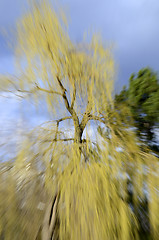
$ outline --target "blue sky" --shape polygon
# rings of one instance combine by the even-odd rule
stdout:
[[[159,0],[59,0],[64,7],[69,18],[69,32],[72,39],[78,42],[83,38],[83,34],[88,31],[101,33],[103,40],[109,43],[114,43],[114,55],[117,67],[117,76],[116,89],[121,89],[122,85],[127,84],[131,73],[136,72],[143,67],[149,66],[156,71],[159,71],[158,59],[159,55],[159,26],[158,28],[159,20]],[[27,8],[27,0],[0,0],[0,73],[15,73],[14,64],[14,57],[13,50],[8,46],[8,42],[15,43],[15,23],[23,14]],[[12,122],[19,113],[21,108],[16,100],[9,100],[0,98],[1,99],[0,108],[1,116],[0,120],[1,130],[8,121]],[[7,37],[3,35],[4,30],[7,34]],[[39,121],[34,118],[34,121]]]
[[[117,69],[117,78],[118,82],[116,84],[118,90],[123,84],[127,83],[131,73],[137,71],[141,68],[147,66],[152,67],[155,71],[159,71],[158,59],[159,51],[159,29],[158,25],[159,19],[159,0],[99,0],[59,0],[66,10],[69,20],[69,32],[73,40],[78,41],[82,39],[84,32],[91,31],[100,32],[104,41],[114,43],[114,52]],[[27,0],[16,0],[12,1],[8,0],[0,0],[0,28],[8,33],[8,38],[5,38],[1,32],[0,35],[0,72],[14,72],[14,65],[13,52],[7,45],[8,40],[14,42],[14,36],[15,24],[18,18],[22,16],[27,7]]]

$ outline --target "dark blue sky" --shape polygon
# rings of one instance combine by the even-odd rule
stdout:
[[[159,71],[158,59],[159,51],[159,0],[80,0],[60,0],[61,4],[64,6],[69,17],[69,32],[73,41],[79,41],[83,38],[83,34],[88,31],[101,33],[103,40],[107,42],[112,42],[114,45],[114,52],[117,69],[117,81],[116,85],[118,89],[124,84],[128,82],[130,74],[137,71],[141,68],[147,66],[152,67],[155,71]],[[9,33],[8,38],[4,37],[2,33],[0,33],[0,73],[10,72],[14,72],[14,62],[13,53],[7,45],[8,40],[13,42],[14,38],[15,23],[27,8],[27,0],[0,0],[0,28]]]

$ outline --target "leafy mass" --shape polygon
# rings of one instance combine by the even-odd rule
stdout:
[[[97,36],[93,36],[90,42],[84,42],[76,44],[69,37],[66,20],[63,13],[55,11],[47,1],[43,1],[39,4],[31,4],[31,11],[25,14],[17,26],[17,46],[16,50],[17,64],[17,76],[1,76],[1,91],[8,91],[28,100],[32,99],[38,108],[45,104],[53,120],[44,123],[31,131],[18,149],[17,154],[14,159],[2,163],[0,175],[1,182],[0,189],[0,237],[5,240],[16,239],[36,239],[49,240],[54,239],[67,240],[92,240],[119,239],[123,240],[136,239],[158,239],[159,220],[157,214],[159,207],[158,187],[159,183],[159,172],[158,159],[146,150],[144,152],[136,142],[136,136],[130,127],[131,118],[128,113],[129,109],[125,106],[119,111],[114,107],[113,90],[113,85],[115,73],[115,66],[111,50],[103,44],[101,39]],[[87,126],[93,126],[97,138],[93,140],[87,133]],[[70,125],[73,129],[73,135],[65,134],[68,129]],[[64,129],[60,126],[64,122]]]

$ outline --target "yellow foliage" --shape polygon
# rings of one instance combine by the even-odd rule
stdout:
[[[69,37],[65,20],[58,15],[47,2],[42,1],[40,5],[33,4],[31,12],[25,14],[21,22],[17,25],[18,41],[16,52],[19,75],[8,87],[8,80],[5,87],[32,96],[40,108],[42,102],[46,101],[49,113],[58,119],[38,127],[32,132],[29,140],[25,142],[17,155],[11,177],[15,178],[15,186],[19,186],[19,172],[23,177],[21,184],[21,189],[25,189],[25,185],[29,179],[38,179],[39,174],[42,170],[40,186],[44,185],[43,190],[47,192],[49,196],[57,196],[58,202],[56,211],[56,220],[52,230],[55,238],[62,240],[104,240],[119,239],[123,240],[138,239],[139,235],[139,224],[138,209],[146,197],[147,198],[150,221],[150,234],[157,240],[158,236],[159,219],[156,214],[159,209],[159,199],[157,190],[159,185],[158,162],[155,157],[142,151],[134,133],[130,128],[130,119],[127,119],[127,109],[122,109],[119,113],[114,107],[113,101],[114,63],[113,57],[110,49],[106,48],[98,36],[94,36],[90,42],[78,44],[73,43]],[[95,143],[87,135],[85,140],[82,134],[92,119],[98,128],[97,138]],[[73,137],[67,136],[66,131],[59,127],[60,123],[69,119],[74,132]],[[7,217],[8,224],[13,227],[15,220],[15,209],[11,209]],[[131,183],[133,188],[133,196],[129,201],[128,179]],[[11,239],[12,230],[8,230],[8,235],[6,239]],[[12,188],[10,192],[15,196],[17,191]],[[52,218],[54,212],[55,204],[50,212]],[[147,197],[144,192],[144,185],[146,185]],[[33,205],[28,201],[28,208]],[[148,171],[143,170],[148,166]],[[7,204],[12,206],[11,201]]]

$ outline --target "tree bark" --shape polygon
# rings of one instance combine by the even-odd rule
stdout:
[[[80,125],[77,125],[75,128],[75,136],[74,134],[75,138],[74,136],[74,142],[80,144],[82,143],[82,136],[83,132],[81,128],[80,129]]]
[[[57,219],[57,210],[59,198],[57,192],[52,200],[51,198],[50,200],[46,210],[44,217],[44,220],[40,230],[41,232],[41,234],[38,233],[38,235],[41,235],[41,240],[53,240],[54,238],[54,232]],[[37,237],[36,239],[38,239]]]

